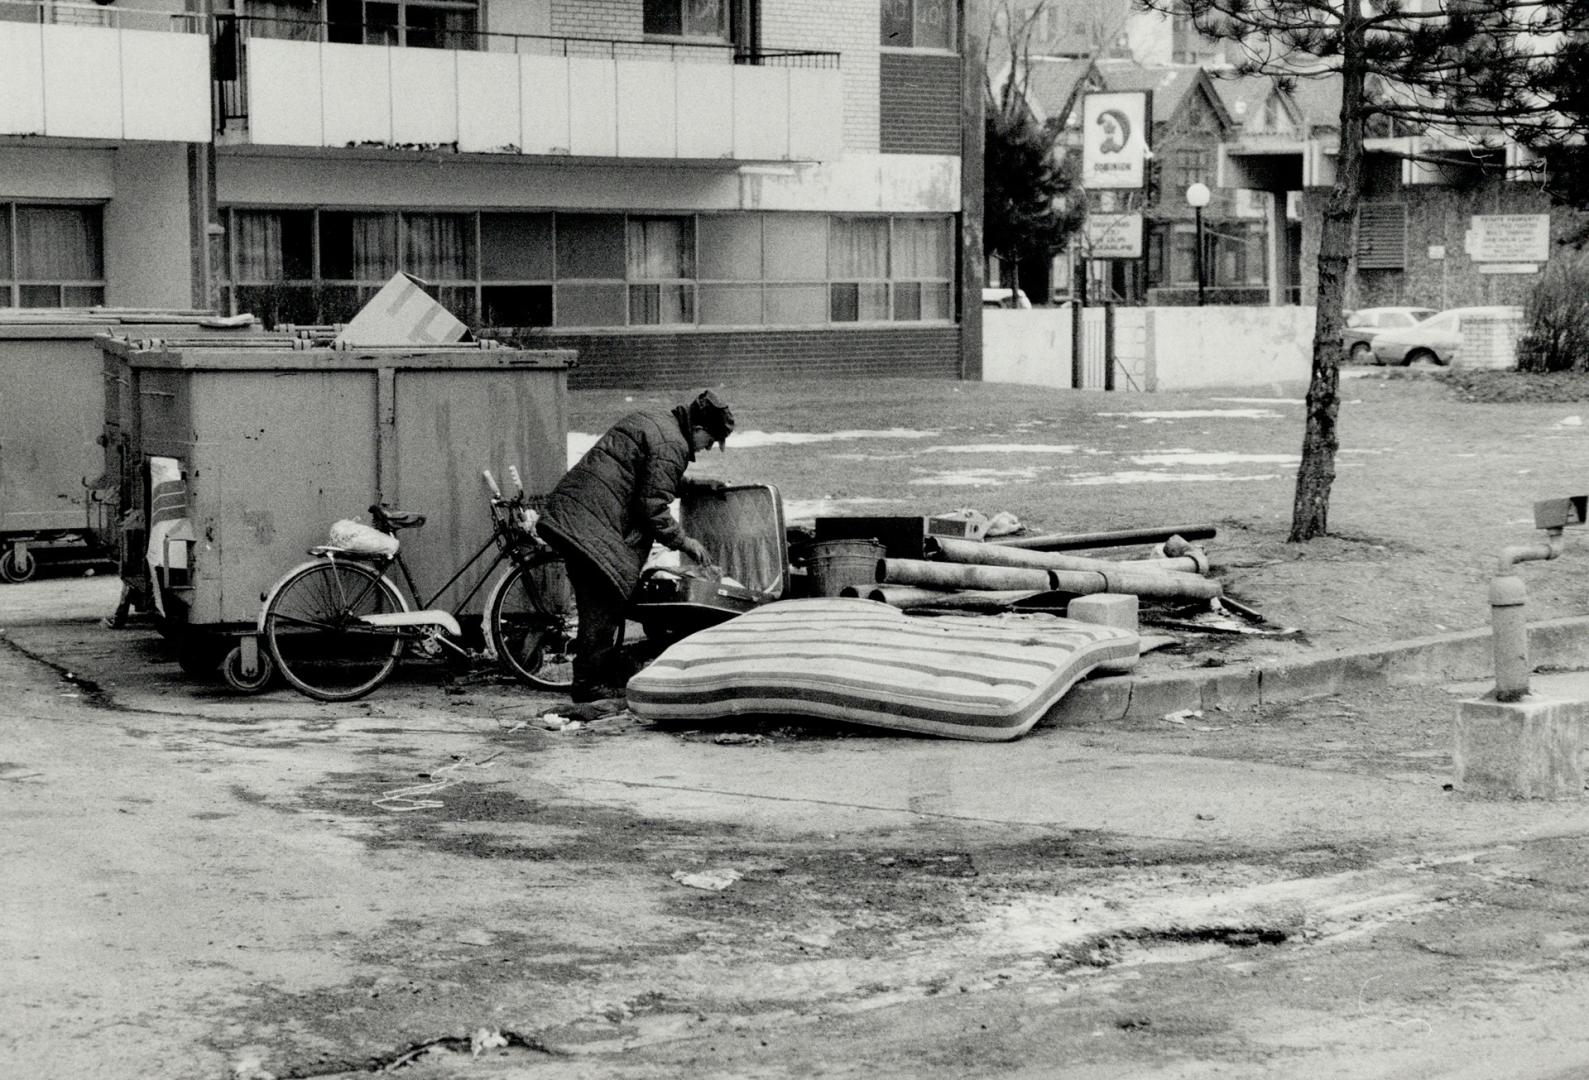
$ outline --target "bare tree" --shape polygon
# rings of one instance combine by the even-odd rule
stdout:
[[[1504,124],[1519,130],[1550,125],[1554,108],[1537,90],[1538,75],[1550,62],[1549,31],[1559,28],[1559,15],[1535,0],[1300,0],[1138,0],[1149,9],[1188,18],[1206,38],[1239,43],[1245,58],[1239,71],[1276,77],[1285,85],[1303,78],[1336,77],[1341,91],[1335,175],[1322,216],[1318,262],[1317,308],[1303,442],[1289,540],[1297,543],[1325,534],[1338,445],[1338,373],[1344,328],[1343,300],[1352,254],[1361,190],[1365,127],[1377,117],[1422,128],[1439,128],[1479,140],[1496,136]]]
[[[995,25],[1002,24],[1001,45],[1009,51],[1004,63],[996,72],[992,63],[985,64],[985,86],[984,243],[986,251],[1007,265],[1017,266],[1022,259],[1050,256],[1063,249],[1070,236],[1080,228],[1086,206],[1058,142],[1065,118],[1051,116],[1039,123],[1028,99],[1031,33],[1046,9],[1043,0],[1029,8],[1020,8],[1011,0],[1002,0],[1002,8],[995,13]],[[989,51],[994,47],[994,34],[989,37]],[[1018,268],[1012,282],[1019,287]]]

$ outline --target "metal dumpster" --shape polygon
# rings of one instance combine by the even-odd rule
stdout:
[[[140,341],[105,335],[98,343],[121,388],[114,406],[107,404],[107,434],[126,445],[128,508],[121,521],[123,603],[153,613],[162,630],[177,642],[187,671],[214,670],[235,647],[254,655],[253,633],[263,592],[325,538],[328,525],[341,518],[361,518],[375,501],[427,514],[427,525],[403,535],[403,552],[425,601],[491,533],[480,471],[516,465],[531,494],[547,493],[566,470],[567,372],[575,355],[569,350],[513,350],[493,343],[348,349],[280,335],[263,335],[247,343],[197,340]],[[477,583],[467,575],[436,602],[448,607]]]
[[[41,556],[107,559],[115,557],[115,485],[118,469],[110,467],[98,443],[104,420],[106,387],[101,378],[101,354],[94,342],[97,335],[114,332],[145,337],[251,333],[259,329],[251,318],[221,318],[209,313],[98,308],[90,309],[17,309],[0,311],[0,581],[12,583],[33,577]]]

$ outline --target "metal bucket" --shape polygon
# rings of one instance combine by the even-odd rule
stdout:
[[[846,586],[858,586],[863,594],[876,584],[878,562],[885,556],[886,548],[882,544],[870,539],[841,539],[817,542],[812,546],[807,560],[811,584],[810,594],[814,596],[837,597]]]

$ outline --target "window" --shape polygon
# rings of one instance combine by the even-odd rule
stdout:
[[[1360,205],[1357,231],[1356,263],[1359,269],[1400,269],[1405,266],[1406,240],[1406,224],[1405,205],[1398,203],[1365,201]]]
[[[648,35],[707,38],[717,41],[727,41],[729,36],[728,0],[643,0],[643,32]]]
[[[880,45],[905,48],[952,50],[955,46],[954,6],[951,0],[881,0]]]
[[[1177,196],[1184,197],[1185,190],[1194,183],[1200,182],[1212,186],[1212,171],[1210,165],[1210,152],[1204,148],[1177,148],[1170,153],[1171,186],[1172,192]]]
[[[35,308],[87,307],[105,303],[102,213],[99,206],[0,203],[0,306]]]
[[[594,212],[496,211],[413,212],[358,209],[228,209],[226,283],[232,311],[251,311],[267,324],[321,325],[347,321],[399,269],[423,279],[442,304],[472,326],[570,328],[813,325],[953,320],[954,218],[874,215],[836,218],[820,213],[623,214]]]
[[[469,2],[447,2],[443,0],[325,0],[326,39],[333,42],[452,49],[475,49],[478,24],[478,4]],[[308,17],[314,17],[311,5]]]

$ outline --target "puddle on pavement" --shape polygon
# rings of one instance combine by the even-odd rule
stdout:
[[[1279,474],[1272,473],[1244,475],[1221,473],[1189,473],[1169,472],[1126,471],[1107,474],[1092,474],[1070,478],[1065,482],[1073,486],[1095,486],[1113,484],[1129,484],[1266,481],[1280,479]]]

